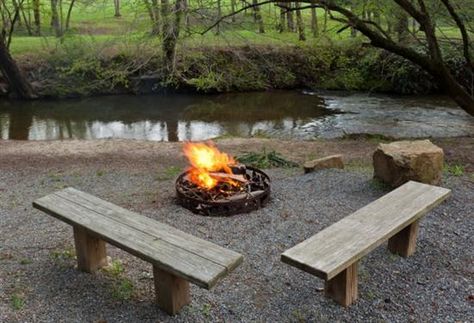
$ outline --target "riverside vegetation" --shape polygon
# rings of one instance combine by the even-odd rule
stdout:
[[[316,1],[312,7],[300,2],[250,2],[232,0],[192,1],[177,0],[174,4],[167,0],[107,2],[58,0],[44,3],[39,1],[21,2],[16,7],[2,1],[2,9],[10,13],[10,19],[4,17],[2,26],[7,38],[4,40],[38,95],[48,97],[65,97],[104,94],[158,92],[169,89],[186,91],[217,92],[262,90],[274,88],[295,88],[357,90],[413,94],[438,91],[443,87],[438,78],[396,54],[370,46],[362,27],[359,33],[356,20],[342,21],[342,17],[350,17],[340,9],[346,9],[380,27],[382,33],[407,44],[416,52],[424,52],[427,41],[417,17],[411,17],[397,1]],[[472,73],[464,61],[463,42],[459,41],[463,35],[449,19],[449,15],[444,7],[437,7],[434,0],[426,2],[436,24],[436,35],[440,37],[439,47],[443,55],[443,62],[461,84],[471,84]],[[468,6],[460,18],[467,26],[467,38],[471,35],[472,10]],[[464,1],[460,1],[456,6],[464,6]]]
[[[298,88],[376,91],[408,94],[433,92],[437,90],[437,86],[432,77],[413,64],[408,64],[403,59],[381,50],[365,46],[362,40],[322,41],[319,47],[303,45],[273,47],[269,45],[224,46],[208,47],[203,46],[186,48],[177,54],[176,73],[171,76],[165,73],[163,56],[153,48],[153,44],[137,43],[126,45],[112,46],[89,39],[81,39],[64,44],[59,48],[44,55],[30,54],[21,55],[19,61],[30,76],[42,96],[51,97],[62,97],[104,94],[161,92],[166,89],[205,92],[252,91],[257,90]],[[453,58],[453,66],[458,61]]]

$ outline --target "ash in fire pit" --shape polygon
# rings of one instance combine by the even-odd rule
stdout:
[[[195,213],[204,215],[223,216],[250,212],[264,206],[268,202],[270,195],[270,178],[261,170],[248,166],[238,164],[228,155],[219,151],[213,144],[193,143],[185,143],[184,152],[190,163],[191,167],[177,178],[176,183],[177,200],[179,204]]]

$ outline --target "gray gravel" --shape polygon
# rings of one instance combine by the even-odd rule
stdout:
[[[323,296],[323,281],[278,261],[281,252],[383,195],[385,190],[372,182],[369,172],[327,171],[304,175],[296,171],[276,169],[268,172],[273,180],[273,198],[265,209],[248,214],[224,218],[213,218],[197,216],[174,204],[173,180],[157,177],[155,166],[104,168],[91,162],[75,164],[42,168],[3,169],[0,173],[0,322],[92,322],[103,320],[110,322],[150,322],[165,321],[188,322],[219,321],[237,322],[336,321],[442,322],[471,321],[474,313],[473,249],[474,221],[474,185],[468,176],[447,178],[442,185],[453,189],[453,197],[425,217],[422,222],[417,251],[414,256],[406,259],[391,255],[383,245],[362,260],[360,268],[359,301],[349,308],[342,308]],[[192,304],[175,317],[170,318],[155,306],[151,265],[113,247],[108,248],[110,256],[123,262],[124,272],[118,278],[104,272],[92,275],[75,271],[75,260],[63,252],[72,248],[72,231],[69,226],[30,207],[31,200],[66,186],[73,186],[176,227],[182,230],[244,254],[244,263],[210,292],[192,285]],[[124,300],[113,295],[115,283],[127,277],[134,285],[132,298]],[[21,309],[14,309],[12,305],[13,294],[25,300]]]

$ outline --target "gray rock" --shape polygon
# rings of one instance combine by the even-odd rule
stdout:
[[[434,185],[439,184],[441,180],[444,161],[444,154],[441,148],[433,144],[428,140],[420,140],[416,141],[399,141],[388,144],[380,144],[373,155],[374,177],[393,187],[397,187],[411,180]]]

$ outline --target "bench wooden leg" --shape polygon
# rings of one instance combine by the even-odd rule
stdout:
[[[189,282],[181,278],[160,269],[155,266],[153,266],[154,279],[157,303],[160,307],[170,315],[175,315],[184,306],[191,303]]]
[[[74,237],[76,253],[78,264],[78,269],[82,271],[89,272],[93,272],[102,267],[107,265],[106,249],[106,245],[104,241],[92,235],[85,229],[78,227],[74,227]]]
[[[337,275],[333,278],[325,282],[325,295],[330,298],[331,298],[340,304],[344,306],[348,306],[356,300],[358,296],[358,276],[357,271],[358,263],[356,262]]]
[[[403,257],[407,257],[412,255],[415,251],[416,247],[416,241],[418,233],[419,223],[419,219],[403,229],[395,235],[388,240],[388,248],[391,253],[397,254]]]

